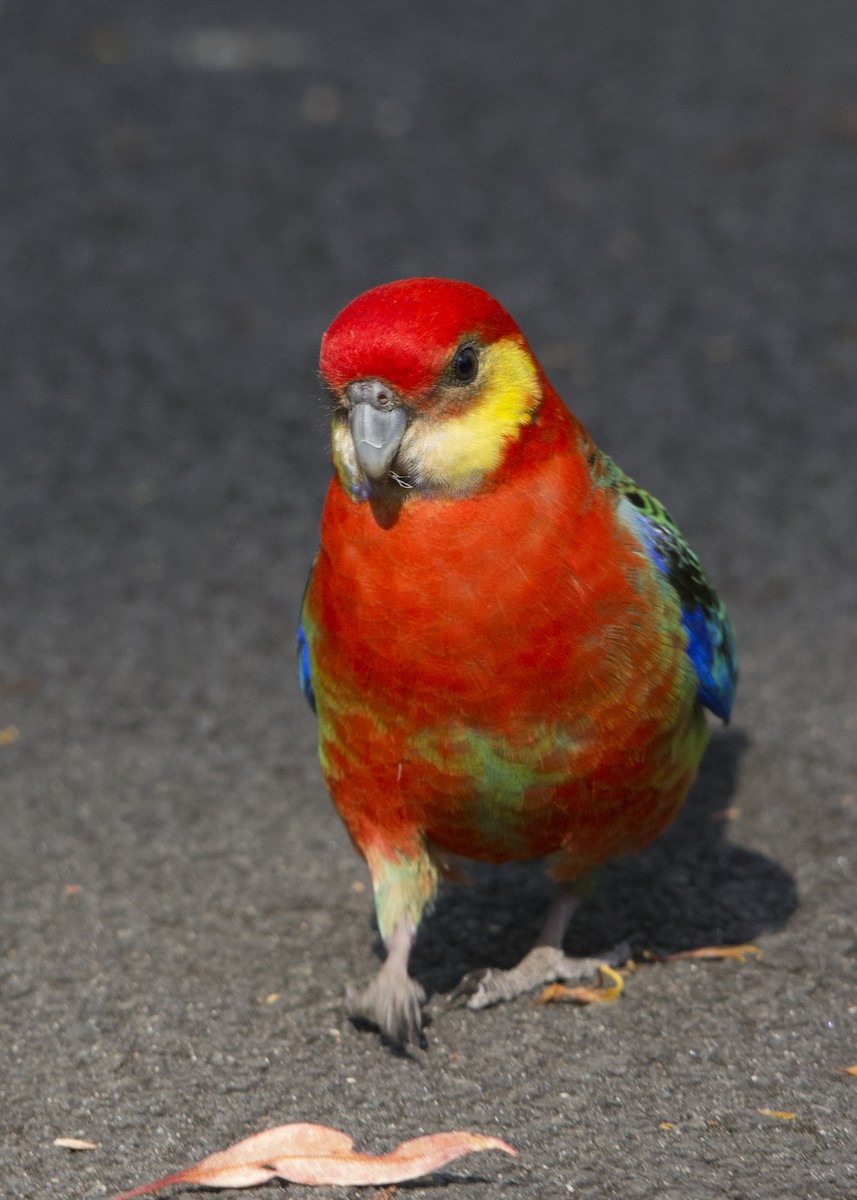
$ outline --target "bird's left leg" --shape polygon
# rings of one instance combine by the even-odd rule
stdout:
[[[424,848],[409,854],[397,852],[383,854],[370,848],[365,854],[372,876],[378,925],[387,951],[387,957],[373,980],[361,991],[349,988],[345,997],[352,1017],[369,1021],[394,1043],[420,1045],[422,1040],[422,1005],[425,1000],[424,989],[408,974],[408,959],[421,916],[434,897],[437,886],[437,869]]]
[[[516,966],[507,970],[488,968],[469,972],[452,992],[451,1000],[465,1000],[470,1009],[480,1009],[511,1000],[552,982],[577,983],[595,976],[601,964],[615,965],[627,958],[627,947],[620,947],[599,958],[573,958],[563,953],[562,942],[566,929],[574,913],[593,887],[598,875],[597,870],[576,881],[560,884],[541,930],[532,948]]]

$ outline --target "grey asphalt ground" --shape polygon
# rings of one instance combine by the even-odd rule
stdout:
[[[857,1195],[857,1079],[838,1070],[857,1063],[857,700],[857,7],[852,0],[612,3],[346,2],[4,0],[0,9],[0,648],[0,1195],[93,1200],[184,1165],[266,1125],[305,1119],[342,1127],[375,1152],[422,1132],[459,1127],[502,1136],[520,1153],[467,1159],[406,1192],[411,1197],[834,1198]],[[344,1018],[344,984],[365,981],[378,963],[367,874],[327,800],[316,765],[313,722],[295,683],[292,635],[328,473],[325,413],[315,369],[319,336],[338,309],[367,286],[412,274],[445,274],[487,286],[517,317],[561,392],[613,457],[668,504],[728,601],[739,636],[743,672],[733,725],[718,733],[681,819],[648,853],[614,865],[567,940],[570,950],[596,951],[622,936],[659,953],[740,940],[758,944],[762,960],[643,965],[612,1006],[513,1005],[477,1014],[434,1006],[426,1053],[402,1058]],[[513,963],[538,926],[548,890],[535,866],[480,872],[472,889],[445,892],[417,947],[414,971],[436,997],[474,965]],[[310,1189],[275,1184],[243,1195],[309,1197]],[[53,1146],[57,1136],[89,1139],[98,1149],[77,1153]]]

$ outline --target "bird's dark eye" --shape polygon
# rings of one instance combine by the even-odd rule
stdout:
[[[477,373],[479,363],[477,350],[474,346],[467,344],[458,348],[452,360],[451,369],[454,380],[461,383],[468,383],[474,379]]]

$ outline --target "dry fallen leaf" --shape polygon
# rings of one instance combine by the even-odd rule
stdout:
[[[857,1076],[857,1065],[847,1067],[842,1067],[836,1068],[839,1072],[853,1076]]]
[[[757,946],[750,944],[741,945],[703,947],[684,951],[669,955],[665,960],[669,962],[687,959],[711,960],[734,959],[743,963],[749,954],[759,958],[763,958],[763,951]]]
[[[391,1184],[418,1178],[439,1169],[455,1159],[473,1152],[494,1149],[516,1155],[512,1148],[497,1138],[457,1131],[436,1133],[404,1142],[390,1152],[375,1157],[353,1150],[353,1139],[345,1133],[320,1125],[296,1123],[279,1126],[243,1139],[225,1150],[214,1153],[187,1169],[114,1196],[109,1200],[129,1200],[174,1185],[198,1184],[210,1188],[240,1188],[256,1186],[277,1177],[299,1184],[331,1186],[362,1186]]]
[[[622,976],[615,970],[603,963],[599,968],[601,978],[606,977],[612,980],[612,987],[586,985],[572,986],[556,982],[545,987],[534,1003],[538,1004],[572,1001],[582,1004],[599,1003],[610,1003],[616,1000],[623,991],[624,983]]]
[[[774,1110],[760,1107],[757,1111],[762,1115],[771,1118],[783,1120],[794,1120],[797,1114],[795,1112]]]
[[[845,104],[836,107],[827,115],[826,130],[829,135],[838,140],[847,141],[857,140],[857,106]]]
[[[54,1139],[53,1144],[58,1147],[76,1151],[90,1151],[95,1150],[99,1147],[96,1143],[73,1137],[59,1137]]]

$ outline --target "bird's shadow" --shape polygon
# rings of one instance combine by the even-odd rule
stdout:
[[[570,954],[596,955],[621,942],[629,941],[634,949],[666,954],[699,947],[745,943],[783,926],[798,905],[796,881],[774,859],[734,844],[728,836],[740,762],[749,740],[739,729],[715,734],[704,758],[697,781],[677,820],[650,848],[638,855],[613,862],[604,869],[594,895],[583,904],[569,927],[564,946]],[[484,966],[511,967],[526,953],[538,932],[554,889],[538,864],[526,863],[493,867],[474,863],[471,887],[444,886],[433,913],[423,923],[411,959],[411,973],[432,993],[450,991],[467,971]]]

